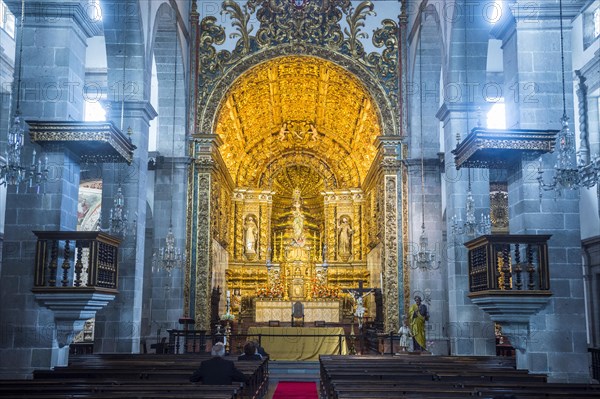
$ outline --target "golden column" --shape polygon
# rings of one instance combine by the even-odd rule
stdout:
[[[211,186],[221,163],[217,148],[222,143],[217,135],[195,135],[190,144],[190,153],[192,157],[189,173],[187,207],[186,263],[184,282],[184,315],[195,319],[195,328],[202,330],[210,330],[210,311],[212,248],[211,215]]]
[[[380,136],[379,140],[380,162],[382,178],[384,202],[383,217],[383,254],[382,261],[383,285],[382,289],[383,297],[384,328],[386,333],[398,331],[399,327],[399,317],[400,307],[404,306],[404,297],[400,301],[398,283],[402,284],[403,292],[408,289],[407,273],[402,272],[409,266],[404,264],[403,247],[398,245],[406,240],[402,231],[397,226],[404,226],[403,220],[406,216],[399,204],[402,199],[403,175],[401,171],[402,145],[400,137],[390,137]]]

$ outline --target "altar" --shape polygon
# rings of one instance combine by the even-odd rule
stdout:
[[[343,327],[258,327],[254,326],[249,328],[247,333],[250,338],[257,338],[261,336],[260,342],[272,360],[299,361],[315,361],[319,359],[319,355],[347,355],[348,351]]]
[[[304,319],[305,323],[311,323],[315,321],[324,321],[327,323],[339,323],[341,318],[341,302],[335,298],[328,300],[320,300],[300,301],[304,306]],[[255,322],[267,322],[271,320],[277,320],[283,322],[291,321],[293,301],[275,300],[269,300],[257,299],[255,303]]]

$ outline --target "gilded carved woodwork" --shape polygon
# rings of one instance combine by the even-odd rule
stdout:
[[[406,197],[403,191],[402,157],[403,157],[402,147],[399,138],[379,137],[379,148],[381,156],[381,163],[383,190],[383,263],[382,268],[384,287],[382,287],[383,295],[384,331],[389,332],[397,331],[400,326],[398,308],[399,304],[398,289],[399,273],[402,273],[403,282],[406,274],[405,270],[409,267],[404,261],[404,252],[398,244],[399,239],[403,240],[402,245],[406,242],[399,229],[403,231],[402,220],[405,214],[404,210],[408,208],[401,198]],[[405,295],[407,286],[403,286]]]
[[[360,188],[343,190],[327,191],[322,192],[326,209],[328,209],[327,216],[325,223],[327,233],[325,242],[328,250],[328,262],[332,261],[345,262],[359,262],[364,260],[364,256],[365,250],[362,246],[364,239],[363,235],[365,234],[362,223],[362,205],[364,202],[364,194]]]
[[[198,227],[198,231],[197,242],[195,288],[196,288],[195,319],[195,328],[202,330],[206,330],[210,329],[210,305],[209,301],[211,290],[210,284],[212,273],[212,247],[209,220],[210,222],[210,187],[211,177],[210,173],[200,173],[198,181],[197,221]]]
[[[402,249],[402,267],[403,299],[402,307],[404,315],[408,315],[411,298],[410,281],[410,272],[409,268],[410,262],[409,256],[410,252],[409,243],[409,217],[408,213],[409,207],[408,201],[409,197],[408,178],[408,168],[406,164],[403,164],[401,170],[402,181],[401,182],[401,210],[402,214],[401,227],[402,231],[401,235]],[[403,159],[406,159],[408,155],[408,147],[403,145]]]
[[[387,175],[384,177],[385,205],[385,212],[384,263],[383,271],[384,277],[384,329],[386,332],[395,331],[399,328],[398,303],[398,236],[397,193],[398,185],[396,176]]]
[[[285,287],[281,295],[288,295],[297,268],[302,275],[303,295],[310,298],[312,280],[323,257],[322,247],[326,247],[325,257],[329,265],[327,283],[332,290],[355,289],[359,281],[370,281],[365,261],[367,253],[382,241],[383,245],[382,269],[384,274],[384,322],[386,331],[398,330],[398,263],[399,247],[399,195],[402,195],[402,218],[406,209],[403,181],[398,174],[400,162],[390,146],[376,147],[376,138],[398,136],[398,28],[395,22],[385,19],[372,35],[377,52],[366,54],[362,42],[365,24],[373,12],[373,4],[366,1],[353,7],[350,1],[306,2],[304,7],[294,7],[292,2],[249,0],[244,7],[233,1],[223,2],[223,12],[231,20],[226,32],[213,16],[204,18],[197,29],[195,110],[194,132],[216,133],[213,139],[200,138],[193,146],[193,171],[190,175],[188,197],[188,264],[185,280],[186,309],[193,308],[198,328],[207,327],[211,262],[208,243],[214,238],[230,253],[230,259],[226,277],[228,290],[237,290],[241,298],[259,295],[259,288],[275,293],[271,285]],[[293,211],[293,192],[296,188],[301,191],[305,247],[291,251],[287,246],[292,237]],[[246,229],[249,221],[257,224],[256,243],[248,243]],[[237,41],[231,50],[217,49],[228,37]],[[268,259],[273,262],[270,275],[265,265]],[[259,26],[252,27],[251,18],[259,22]]]
[[[508,187],[507,183],[490,183],[490,219],[492,231],[494,233],[509,233],[509,219],[508,196]]]
[[[236,41],[233,51],[219,50],[214,46],[222,45],[226,39],[225,29],[217,24],[217,19],[211,16],[204,18],[201,22],[198,44],[198,71],[200,77],[198,91],[198,109],[202,109],[211,103],[209,97],[221,76],[226,75],[229,70],[253,54],[264,52],[264,49],[290,47],[296,53],[306,52],[308,46],[317,46],[334,51],[359,64],[384,90],[392,109],[397,105],[398,89],[398,26],[394,21],[387,19],[382,22],[382,26],[375,30],[372,41],[374,46],[381,51],[367,54],[360,40],[366,37],[362,30],[366,18],[372,14],[373,3],[366,1],[353,8],[349,0],[332,0],[325,3],[309,2],[300,9],[296,7],[290,2],[275,2],[267,0],[251,0],[243,7],[233,1],[228,0],[222,3],[222,11],[230,17],[232,26],[235,31],[228,36]],[[260,23],[256,33],[252,36],[254,25],[249,22],[254,18]],[[342,31],[340,22],[344,15],[347,27]]]
[[[221,148],[226,166],[231,172],[237,186],[258,187],[268,170],[273,167],[271,160],[292,158],[289,163],[300,154],[305,158],[312,158],[323,165],[322,169],[337,177],[333,187],[346,187],[357,186],[365,177],[373,161],[376,151],[373,142],[381,134],[376,108],[369,94],[358,79],[333,63],[313,57],[283,57],[262,64],[252,69],[234,83],[223,101],[218,114],[216,132],[223,140],[224,144]]]
[[[222,247],[227,248],[229,243],[229,225],[232,202],[232,193],[221,174],[215,173],[213,183],[211,186],[211,229],[213,237],[216,241],[220,243]]]

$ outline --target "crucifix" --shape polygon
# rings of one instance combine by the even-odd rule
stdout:
[[[365,288],[363,285],[363,281],[358,281],[358,289],[343,289],[341,292],[350,293],[355,301],[357,297],[364,298],[368,295],[372,293],[374,294],[375,308],[375,315],[374,321],[376,325],[381,325],[383,318],[383,305],[382,290],[378,288]]]
[[[355,289],[344,289],[341,291],[348,293],[352,294],[352,295],[355,299],[359,297],[363,298],[375,291],[375,289],[371,288],[364,288],[363,285],[364,281],[359,279],[358,283],[358,287],[355,291]],[[366,290],[370,290],[369,291],[365,293]]]
[[[355,310],[354,314],[357,318],[359,323],[359,329],[362,329],[364,314],[366,309],[364,306],[364,298],[370,294],[375,292],[375,290],[371,288],[368,288],[369,291],[365,292],[366,288],[363,287],[363,282],[361,279],[358,283],[358,290],[346,289],[343,291],[350,293],[353,297],[355,304]]]

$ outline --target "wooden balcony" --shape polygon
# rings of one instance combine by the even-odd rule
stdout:
[[[102,232],[33,231],[38,238],[36,250],[34,284],[33,292],[80,291],[100,291],[113,294],[117,292],[118,264],[118,247],[121,241],[117,238]]]
[[[551,295],[547,245],[550,235],[511,235],[500,234],[481,236],[464,244],[468,249],[469,285],[471,300],[490,315],[491,319],[497,322],[528,322],[530,316],[540,310],[547,302]]]
[[[121,239],[99,232],[45,231],[33,231],[38,239],[36,250],[33,294],[40,305],[50,309],[54,315],[57,341],[60,347],[70,344],[76,333],[82,329],[86,320],[95,317],[97,311],[105,307],[117,296],[118,266],[118,247]]]

